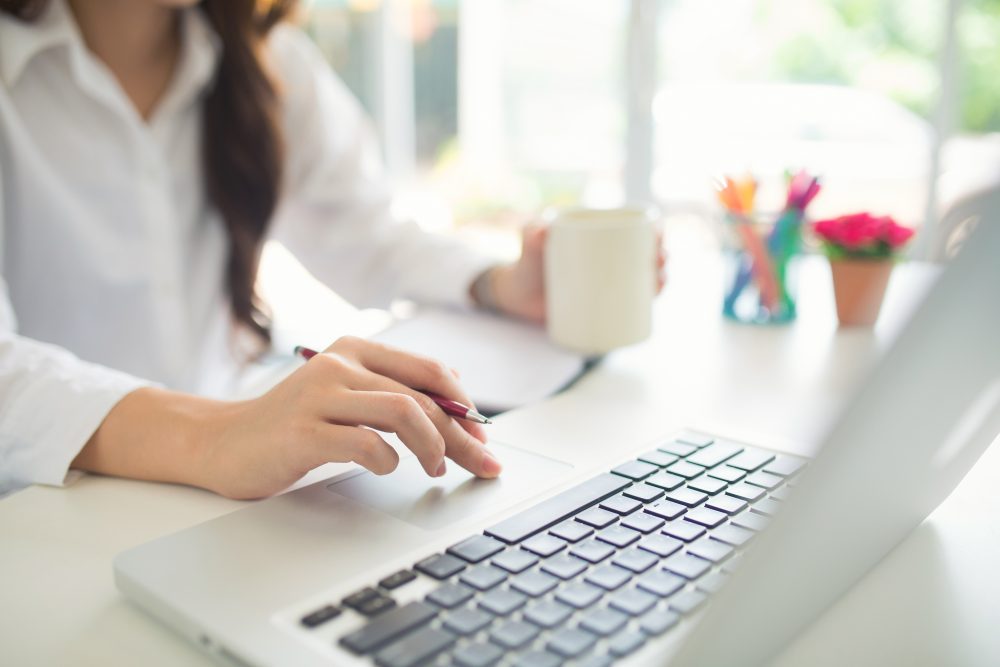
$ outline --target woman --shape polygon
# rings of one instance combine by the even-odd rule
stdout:
[[[283,242],[313,274],[359,306],[380,306],[401,295],[426,302],[479,304],[515,317],[540,320],[544,311],[541,232],[527,233],[521,260],[504,266],[392,219],[375,146],[360,108],[302,33],[282,22],[295,3],[283,0],[0,0],[0,241],[4,292],[0,312],[0,492],[27,483],[62,484],[69,468],[135,478],[193,484],[233,498],[263,497],[281,490],[313,468],[329,461],[354,461],[380,475],[394,470],[399,457],[371,428],[396,433],[432,477],[444,474],[446,457],[480,477],[496,477],[502,466],[488,453],[482,428],[448,417],[416,387],[469,403],[455,377],[438,363],[370,342],[343,338],[260,398],[239,403],[204,398],[209,366],[235,366],[241,353],[269,342],[268,319],[253,290],[260,248],[268,237]]]

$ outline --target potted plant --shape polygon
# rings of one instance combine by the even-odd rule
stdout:
[[[838,318],[842,326],[872,326],[877,319],[888,280],[899,251],[913,236],[913,229],[901,226],[889,216],[874,216],[868,213],[859,213],[820,221],[813,223],[813,230],[820,240],[831,267]]]

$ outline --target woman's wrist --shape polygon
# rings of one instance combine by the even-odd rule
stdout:
[[[214,490],[213,484],[217,479],[218,463],[214,450],[227,426],[227,420],[237,405],[155,388],[142,388],[127,394],[112,409],[72,463],[72,467],[102,474],[148,480],[186,484]]]
[[[497,271],[501,265],[495,265],[485,270],[478,275],[470,287],[470,294],[474,304],[478,307],[487,311],[498,312],[501,310],[497,296],[495,283]]]

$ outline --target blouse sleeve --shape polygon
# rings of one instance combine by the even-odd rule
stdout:
[[[15,315],[10,302],[6,283],[0,273],[0,495],[33,483],[61,485],[67,482],[70,464],[115,404],[128,393],[150,383],[104,367],[82,361],[64,349],[18,335]],[[4,207],[3,202],[3,179],[0,173],[0,257],[3,256]]]
[[[468,289],[475,277],[498,260],[475,253],[452,238],[424,232],[411,222],[394,219],[390,211],[391,199],[373,131],[360,106],[305,35],[294,27],[277,27],[271,39],[271,47],[280,76],[285,107],[286,171],[282,204],[276,216],[272,237],[284,244],[313,275],[358,307],[383,307],[399,297],[440,304],[469,304]]]

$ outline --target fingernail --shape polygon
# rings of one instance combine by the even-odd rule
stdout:
[[[482,468],[484,474],[492,476],[498,475],[502,470],[502,466],[497,459],[488,453],[484,453]]]
[[[435,473],[435,477],[441,477],[445,475],[447,469],[445,461],[442,460],[440,464]]]

